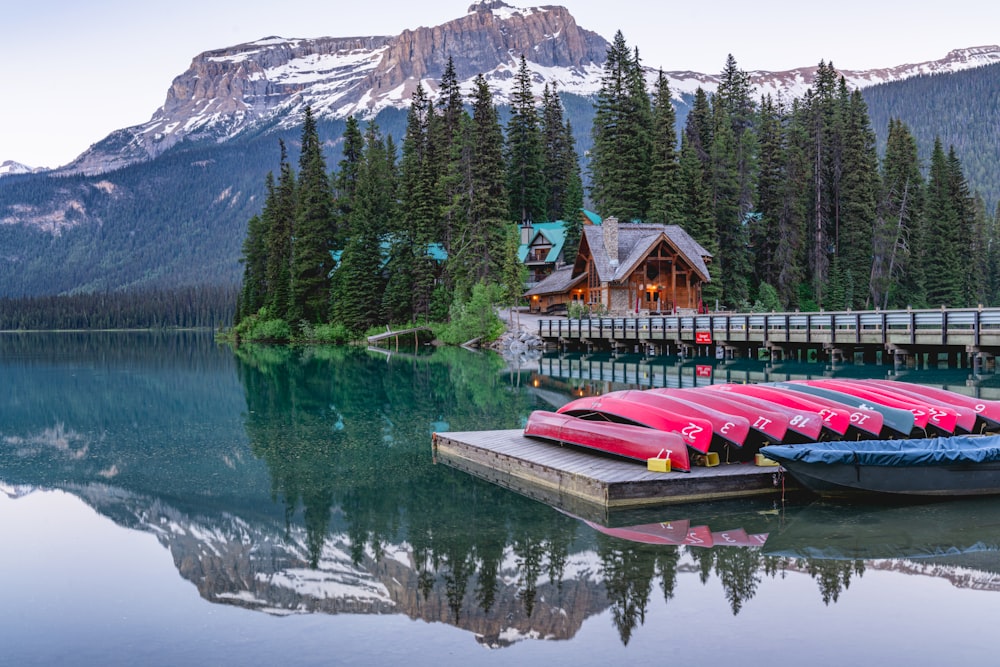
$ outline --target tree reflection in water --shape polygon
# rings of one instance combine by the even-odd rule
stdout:
[[[781,533],[787,554],[769,539],[765,549],[729,546],[703,547],[689,543],[644,544],[611,537],[569,515],[433,461],[430,443],[432,431],[519,428],[532,409],[545,407],[526,383],[508,375],[500,357],[449,349],[426,356],[383,356],[355,347],[292,348],[240,347],[234,359],[206,340],[160,334],[0,338],[0,394],[0,470],[4,483],[69,490],[121,525],[154,532],[173,553],[181,575],[193,581],[207,600],[281,612],[366,613],[404,612],[414,618],[449,622],[476,633],[485,644],[502,645],[508,632],[557,638],[571,638],[589,616],[607,612],[624,643],[631,641],[659,593],[668,605],[677,603],[679,583],[720,587],[734,616],[740,614],[766,581],[797,572],[814,578],[822,601],[832,605],[869,570],[889,566],[874,553],[830,557],[834,546],[880,548],[889,538],[953,565],[963,549],[976,549],[972,572],[996,573],[1000,504],[993,502],[936,503],[922,510],[814,513],[788,525],[772,512],[724,511],[715,503],[701,536],[743,525],[746,534]],[[372,593],[364,601],[320,595],[294,585],[300,569],[310,565],[325,571],[310,581],[351,588],[342,575],[364,579],[355,589]],[[930,574],[927,562],[892,554],[894,570]],[[655,520],[673,519],[693,528],[696,518],[671,509]],[[866,528],[876,541],[859,541]],[[239,428],[249,439],[249,457]]]
[[[429,441],[433,429],[471,430],[521,427],[523,417],[536,407],[534,398],[503,376],[500,358],[445,349],[428,356],[385,358],[355,347],[302,348],[245,346],[238,349],[239,374],[247,396],[246,428],[253,454],[266,461],[271,473],[273,499],[284,504],[288,526],[299,514],[306,529],[309,565],[316,568],[333,522],[348,532],[354,563],[361,564],[367,553],[377,564],[389,545],[408,543],[417,573],[415,585],[425,603],[442,594],[448,622],[460,624],[467,611],[512,613],[508,599],[496,610],[504,567],[516,570],[517,615],[530,620],[536,612],[540,584],[548,586],[549,605],[572,604],[563,597],[564,572],[571,550],[592,541],[602,569],[597,587],[625,645],[645,618],[656,578],[667,603],[675,596],[679,565],[685,557],[697,567],[703,585],[716,576],[735,616],[755,594],[762,579],[796,566],[792,560],[763,556],[757,548],[729,547],[705,548],[638,544],[586,531],[572,518],[465,474],[432,464]],[[824,601],[834,601],[862,569],[851,563],[809,563],[805,569],[819,582]]]

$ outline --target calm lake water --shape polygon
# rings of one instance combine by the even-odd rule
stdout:
[[[0,660],[7,665],[589,665],[624,664],[996,665],[995,628],[1000,615],[1000,501],[977,500],[908,507],[848,507],[798,500],[782,505],[774,499],[672,507],[602,516],[574,516],[432,461],[433,431],[520,428],[532,409],[551,408],[572,396],[616,388],[832,375],[887,376],[886,367],[731,364],[663,359],[557,356],[510,364],[495,355],[445,349],[418,355],[387,355],[358,348],[243,348],[235,352],[197,333],[105,333],[0,335]],[[970,379],[967,371],[913,371],[905,377],[1000,397],[996,375]],[[647,544],[634,538],[652,532],[662,541],[690,533],[715,546]]]

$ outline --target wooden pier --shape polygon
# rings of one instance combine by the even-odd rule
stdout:
[[[429,327],[423,326],[405,329],[406,330],[393,331],[387,326],[387,331],[384,333],[368,336],[367,339],[369,346],[376,346],[376,344],[390,339],[394,340],[396,350],[398,351],[400,347],[400,337],[405,336],[413,335],[413,346],[419,345],[419,336],[421,332],[431,331]]]
[[[651,472],[640,462],[616,458],[577,448],[526,437],[520,430],[482,431],[434,433],[432,440],[435,462],[439,462],[575,514],[591,513],[595,506],[605,510],[637,508],[674,503],[780,494],[780,484],[776,484],[777,467],[757,467],[751,463],[722,464],[711,467],[694,467],[691,472]]]
[[[805,361],[814,356],[818,360],[849,360],[861,354],[868,363],[882,362],[911,367],[915,365],[995,368],[994,359],[1000,352],[1000,308],[943,309],[929,310],[791,313],[675,315],[579,319],[557,318],[539,320],[539,336],[547,342],[566,348],[650,351],[655,355],[713,356],[718,359],[744,357],[756,359],[758,351],[765,351],[772,360],[785,359]]]

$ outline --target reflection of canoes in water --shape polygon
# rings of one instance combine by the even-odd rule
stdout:
[[[894,506],[867,506],[836,504],[820,501],[794,512],[782,528],[770,532],[762,552],[768,555],[798,558],[859,560],[903,558],[908,559],[946,559],[954,565],[962,564],[990,571],[1000,571],[1000,498],[978,498],[927,504]]]
[[[585,519],[563,510],[559,511],[580,521],[596,531],[615,538],[642,544],[712,548],[726,546],[761,547],[767,539],[769,530],[774,527],[780,518],[772,503],[741,498],[740,502],[723,500],[710,503],[696,503],[677,505],[668,509],[663,508],[636,510],[615,514],[612,525],[606,525],[597,521]]]

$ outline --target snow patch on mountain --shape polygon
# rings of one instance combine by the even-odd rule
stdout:
[[[11,175],[32,173],[38,171],[45,171],[45,168],[36,169],[12,160],[5,160],[0,165],[0,177]]]
[[[439,82],[449,58],[453,58],[463,94],[472,92],[476,75],[483,74],[499,106],[509,104],[522,54],[532,75],[535,93],[539,98],[546,82],[562,92],[587,97],[599,92],[608,45],[606,38],[579,27],[566,8],[557,6],[518,8],[499,0],[479,0],[468,7],[468,14],[436,27],[407,30],[397,36],[296,38],[272,36],[195,56],[189,69],[173,81],[164,104],[146,124],[116,131],[59,171],[92,175],[156,157],[184,139],[224,142],[245,131],[270,123],[286,128],[300,126],[303,110],[309,105],[317,118],[341,119],[353,115],[368,119],[388,108],[407,109],[419,83],[433,102],[437,99]],[[999,46],[982,46],[952,50],[944,59],[881,69],[840,72],[851,90],[916,76],[952,72],[1000,62]],[[816,65],[779,72],[748,71],[756,95],[788,100],[802,96],[813,82]],[[686,71],[664,71],[674,99],[690,98],[700,88],[710,94],[717,90],[719,75]],[[651,89],[659,73],[649,68],[646,76]]]

